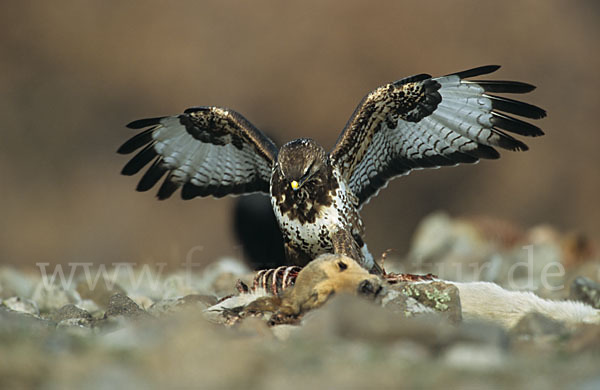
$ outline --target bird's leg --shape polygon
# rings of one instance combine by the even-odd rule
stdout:
[[[376,261],[373,261],[373,265],[369,271],[372,274],[379,275],[383,275],[384,271],[380,265],[378,265]]]
[[[363,257],[359,247],[357,243],[354,239],[349,231],[337,227],[330,231],[330,236],[333,246],[333,250],[334,254],[341,254],[349,257],[355,260],[360,263]]]
[[[334,254],[339,254],[347,256],[355,260],[370,272],[371,274],[382,275],[383,271],[375,261],[371,267],[365,267],[364,256],[359,245],[352,235],[348,230],[335,227],[331,230],[330,237],[333,244],[333,250]]]
[[[371,273],[377,275],[382,275],[383,271],[375,261],[371,267],[365,265],[365,259],[360,247],[352,235],[348,230],[337,227],[333,227],[329,235],[333,244],[333,253],[350,257],[358,262],[362,267],[366,269]]]

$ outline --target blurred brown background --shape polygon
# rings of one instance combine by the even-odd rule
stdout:
[[[526,141],[532,149],[526,153],[504,153],[501,160],[460,167],[417,172],[397,180],[363,209],[369,246],[375,255],[390,247],[405,253],[417,222],[433,210],[444,209],[455,215],[483,214],[505,218],[526,225],[548,222],[566,231],[584,231],[597,238],[600,233],[598,200],[600,156],[597,151],[600,137],[597,121],[600,100],[599,59],[600,7],[596,1],[381,1],[224,2],[78,1],[4,2],[0,14],[0,106],[3,130],[0,145],[0,262],[32,266],[37,262],[182,262],[192,247],[204,247],[195,253],[193,261],[210,261],[224,255],[241,254],[231,235],[231,198],[157,201],[152,194],[133,191],[138,179],[118,175],[127,159],[114,152],[133,133],[123,125],[134,119],[175,113],[194,105],[219,105],[233,107],[280,142],[307,135],[330,148],[361,97],[380,84],[417,73],[444,74],[486,64],[504,65],[493,77],[531,82],[539,88],[524,99],[548,109],[549,117],[538,123],[548,135]]]

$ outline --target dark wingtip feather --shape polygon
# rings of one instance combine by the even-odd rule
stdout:
[[[163,165],[162,158],[157,158],[154,162],[148,169],[142,177],[137,185],[136,190],[142,192],[147,191],[153,187],[160,179],[164,175],[168,168]]]
[[[513,151],[527,151],[530,149],[529,148],[526,144],[521,141],[514,139],[514,138],[509,141],[503,138],[501,142],[500,141],[500,146],[506,149]]]
[[[499,135],[500,137],[498,141],[498,146],[508,150],[515,151],[526,151],[530,148],[526,144],[507,134],[502,131],[497,129],[493,129],[493,132]]]
[[[152,129],[147,129],[149,130],[144,131],[131,138],[119,147],[116,153],[123,154],[129,154],[143,146],[152,141]]]
[[[467,78],[488,74],[493,72],[499,69],[501,67],[498,65],[485,65],[487,66],[482,66],[470,69],[463,71],[450,74],[447,76],[455,75],[462,79]]]
[[[538,127],[529,123],[523,121],[501,113],[496,112],[492,112],[492,117],[490,120],[494,127],[508,131],[513,133],[522,135],[535,137],[544,135],[544,132]]]
[[[496,96],[492,95],[484,95],[492,100],[492,107],[498,110],[532,119],[540,119],[546,116],[546,111],[536,106],[523,102],[518,101],[511,99]]]
[[[185,200],[188,200],[193,198],[199,195],[199,188],[188,182],[183,185],[181,192],[181,198]]]
[[[171,174],[169,174],[165,179],[162,184],[157,194],[157,198],[160,200],[164,200],[169,198],[180,186],[180,184],[175,182],[171,180]]]
[[[217,193],[217,186],[211,185],[200,187],[188,182],[183,185],[181,192],[181,196],[183,200],[188,200],[197,197],[205,197]]]
[[[162,119],[166,118],[164,117],[157,117],[153,118],[147,118],[133,121],[127,124],[126,127],[132,129],[141,129],[150,126],[158,125]]]
[[[478,148],[472,151],[466,152],[467,153],[477,158],[488,159],[498,159],[500,158],[500,154],[497,150],[492,147],[486,145],[480,144],[479,143]]]
[[[154,148],[154,143],[148,145],[132,158],[122,169],[121,174],[130,176],[135,174],[139,171],[154,158],[158,155]]]
[[[482,87],[486,92],[499,93],[527,93],[532,91],[537,88],[533,85],[527,83],[515,81],[493,80],[470,80],[469,82],[475,83]]]
[[[472,155],[462,152],[456,152],[449,154],[447,157],[456,163],[475,163],[478,159],[478,158]]]

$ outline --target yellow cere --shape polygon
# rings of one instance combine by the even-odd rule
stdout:
[[[296,190],[297,188],[298,190],[299,184],[298,182],[294,180],[294,181],[291,182],[291,185],[292,189]]]

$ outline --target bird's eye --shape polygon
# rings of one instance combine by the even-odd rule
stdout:
[[[340,260],[337,264],[341,272],[342,271],[343,271],[347,269],[348,267],[349,266],[345,263],[341,261]]]
[[[314,163],[314,161],[304,172],[304,173],[301,179],[300,178],[300,183],[303,183],[307,181],[312,175],[312,170]]]
[[[314,165],[314,160],[307,168],[304,172],[304,177],[308,177],[311,173],[311,171]]]

